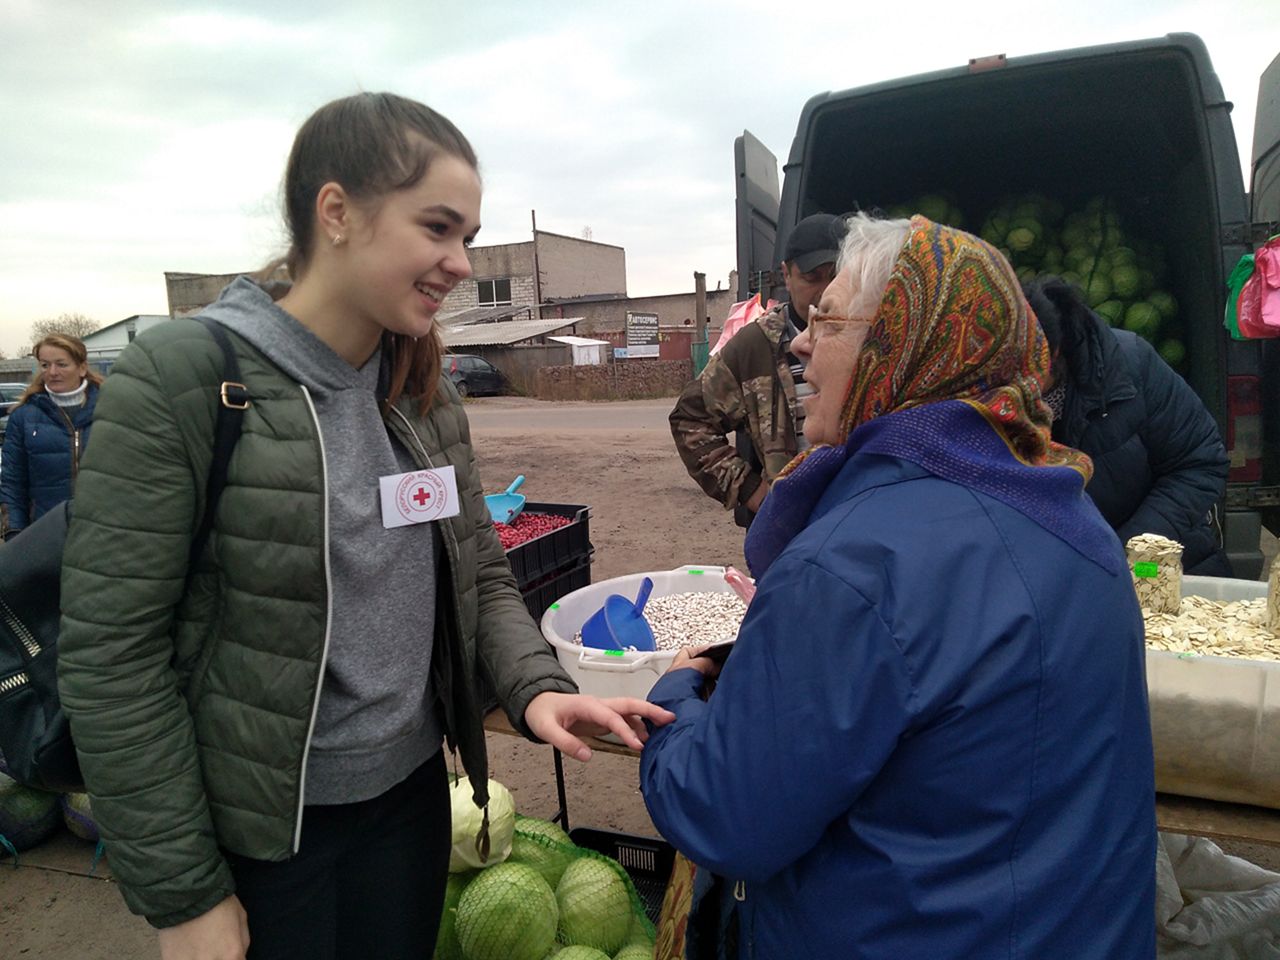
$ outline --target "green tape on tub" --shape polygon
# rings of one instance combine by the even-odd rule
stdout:
[[[604,651],[607,656],[621,657],[625,655],[625,651],[618,649],[609,649]]]
[[[555,610],[559,609],[560,605],[558,603],[554,603],[550,605],[548,609]]]
[[[1145,578],[1156,578],[1159,574],[1159,564],[1154,562],[1140,562],[1134,564],[1133,569],[1134,574],[1138,577]]]
[[[691,569],[685,572],[691,575],[703,575],[704,571],[701,569]]]

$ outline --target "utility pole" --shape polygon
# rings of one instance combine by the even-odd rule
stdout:
[[[536,319],[541,319],[541,306],[542,300],[540,280],[540,270],[538,254],[538,230],[536,224],[536,210],[531,210],[531,215],[533,242],[533,267],[535,291],[535,301]]]
[[[694,342],[707,342],[706,288],[705,272],[694,272],[695,294],[695,309],[696,313]]]
[[[695,291],[695,331],[691,349],[691,358],[694,377],[698,376],[706,365],[709,355],[709,347],[707,330],[706,279],[704,273],[694,271]]]

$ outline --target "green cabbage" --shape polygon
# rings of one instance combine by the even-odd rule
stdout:
[[[467,960],[544,960],[555,942],[558,916],[556,896],[538,873],[531,868],[520,864],[502,863],[481,871],[464,889],[458,902],[455,928],[458,941]]]
[[[516,830],[528,834],[539,835],[560,844],[572,845],[572,841],[568,835],[558,824],[547,820],[519,815],[516,816]]]
[[[512,844],[509,862],[525,864],[536,870],[554,890],[557,885],[569,863],[574,857],[573,847],[554,842],[539,834],[530,834],[525,832],[522,826],[518,823]]]
[[[489,843],[487,852],[481,849],[481,832],[483,824],[483,811],[474,804],[469,778],[463,776],[451,785],[452,850],[450,857],[449,872],[454,873],[487,867],[503,862],[510,854],[515,822],[514,802],[507,788],[495,780],[488,780],[489,804]]]
[[[620,874],[622,868],[602,858],[585,856],[572,862],[565,870],[555,893],[560,915],[557,939],[562,943],[594,946],[611,955],[626,941],[631,928],[633,914],[629,891]]]
[[[610,960],[610,955],[592,947],[579,945],[571,945],[554,954],[554,960]],[[652,960],[652,950],[646,955]]]

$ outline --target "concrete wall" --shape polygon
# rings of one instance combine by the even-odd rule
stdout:
[[[534,393],[538,398],[546,400],[602,400],[635,399],[675,396],[692,377],[692,364],[689,358],[682,360],[651,360],[619,361],[598,366],[563,366],[542,368],[537,374]]]
[[[626,295],[625,251],[619,247],[539,231],[537,253],[542,300],[605,294]],[[516,243],[472,248],[470,255],[473,275],[456,286],[444,303],[443,312],[454,312],[479,306],[477,282],[494,279],[510,279],[513,306],[535,305],[539,291],[534,281],[534,241]]]
[[[625,250],[620,247],[539,231],[537,235],[537,259],[542,280],[541,289],[543,301],[575,297],[605,294],[626,295],[626,282]]]
[[[479,306],[477,282],[482,280],[511,279],[512,306],[532,305],[536,303],[535,287],[533,279],[533,242],[525,242],[472,248],[469,254],[473,276],[460,282],[444,301],[441,311],[447,313]]]
[[[193,315],[215,300],[225,286],[235,279],[239,274],[227,274],[213,275],[169,272],[165,271],[165,279],[170,317],[179,317]]]
[[[217,274],[203,274],[166,271],[164,275],[170,316],[177,317],[193,315],[218,298],[223,288],[239,276],[246,274],[256,276],[261,268],[251,268],[237,273]],[[286,268],[282,263],[271,276],[272,281],[288,282],[289,276]]]
[[[660,327],[693,327],[695,296],[691,293],[611,300],[577,301],[561,304],[543,305],[540,315],[545,318],[579,316],[584,320],[575,328],[578,335],[606,339],[606,333],[625,331],[625,316],[628,311],[658,314]],[[707,291],[707,311],[710,318],[709,326],[716,329],[721,328],[734,302],[733,294],[730,290]]]

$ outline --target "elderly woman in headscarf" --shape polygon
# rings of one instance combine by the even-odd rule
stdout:
[[[695,864],[726,879],[727,957],[1137,959],[1154,956],[1154,789],[1141,617],[1120,543],[1083,491],[1091,469],[1087,456],[1050,442],[1048,411],[1039,398],[1050,367],[1045,342],[1007,262],[982,240],[924,219],[877,221],[861,215],[851,219],[837,276],[793,349],[808,362],[805,378],[817,391],[807,405],[805,433],[816,446],[793,463],[765,501],[744,548],[759,588],[711,698],[702,699],[704,681],[718,672],[713,660],[683,651],[649,696],[678,719],[652,733],[641,758],[641,782],[648,809],[660,832]]]

